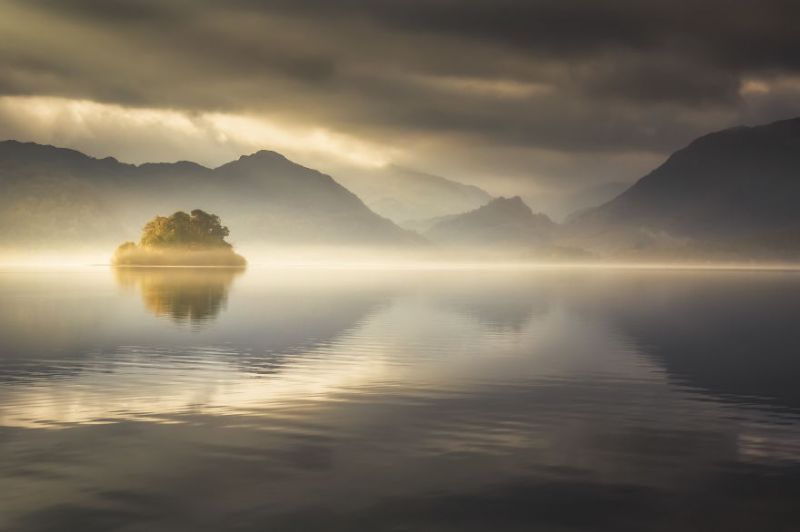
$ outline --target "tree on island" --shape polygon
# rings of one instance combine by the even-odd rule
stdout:
[[[222,225],[219,216],[207,213],[199,209],[195,209],[189,214],[179,211],[168,217],[157,216],[145,225],[140,243],[144,247],[174,247],[207,248],[232,247],[229,243],[224,240],[229,234],[229,229]]]
[[[189,214],[180,210],[168,217],[157,216],[145,225],[139,244],[127,241],[118,247],[112,261],[115,265],[196,265],[219,266],[244,266],[245,259],[233,252],[232,245],[225,240],[230,232],[217,215],[208,213],[196,208]]]

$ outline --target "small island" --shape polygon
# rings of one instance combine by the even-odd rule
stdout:
[[[196,266],[242,268],[246,265],[246,260],[234,252],[232,245],[224,240],[229,234],[229,229],[221,224],[220,217],[195,208],[189,215],[181,210],[167,217],[157,216],[146,224],[139,243],[125,242],[118,247],[112,258],[112,264],[116,266]]]

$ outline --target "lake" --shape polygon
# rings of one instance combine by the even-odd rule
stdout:
[[[0,273],[0,529],[12,531],[512,531],[797,531],[800,521],[800,273],[785,271],[623,270],[604,269],[392,270],[360,269],[120,270],[99,267],[58,271],[7,270]]]

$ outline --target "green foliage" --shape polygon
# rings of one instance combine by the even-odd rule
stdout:
[[[229,229],[222,225],[220,218],[216,215],[205,212],[199,209],[195,209],[189,214],[179,211],[168,217],[157,216],[145,225],[140,243],[141,247],[150,248],[231,248],[230,244],[224,240],[229,234]]]

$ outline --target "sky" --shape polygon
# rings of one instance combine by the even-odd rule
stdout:
[[[270,0],[0,0],[0,137],[72,147],[101,158],[110,155],[127,162],[193,160],[213,166],[260,149],[274,149],[303,164],[335,173],[397,164],[481,186],[493,194],[521,194],[535,207],[556,209],[568,198],[637,179],[697,136],[726,127],[758,124],[800,115],[800,3],[795,0],[698,0],[691,2],[652,0]]]

